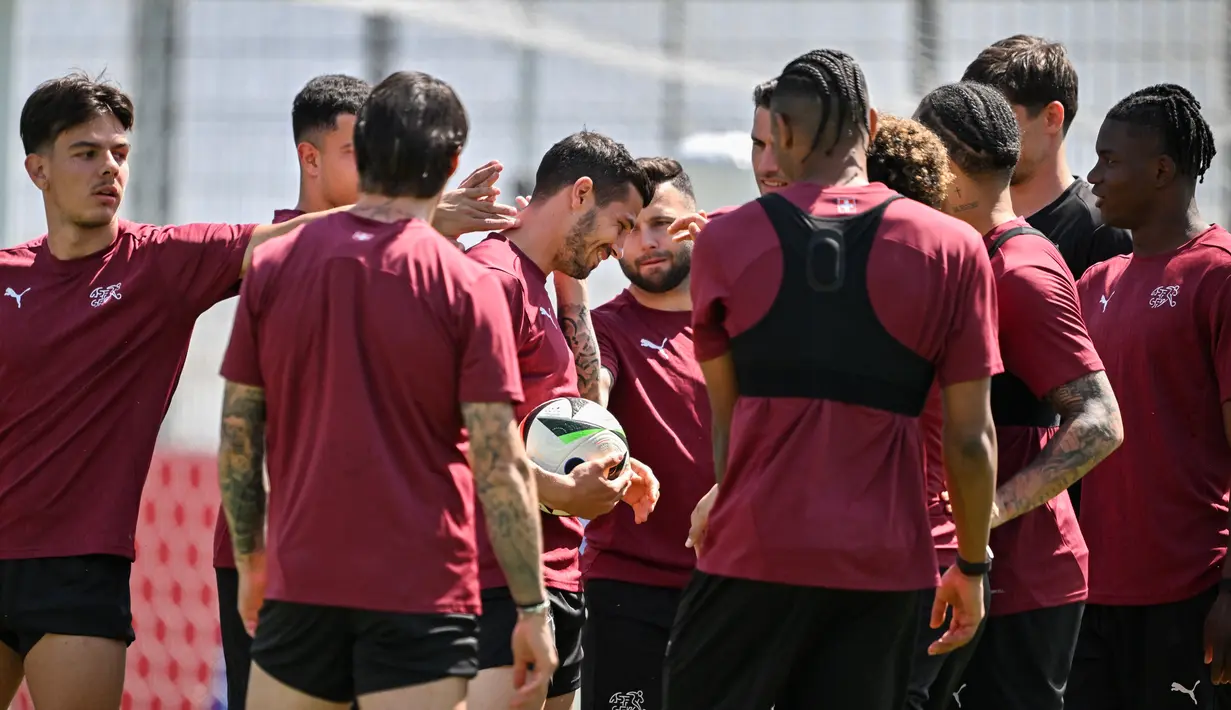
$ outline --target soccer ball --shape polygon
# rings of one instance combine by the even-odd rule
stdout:
[[[574,397],[561,397],[544,402],[528,414],[521,424],[520,429],[528,456],[536,464],[548,472],[565,476],[581,463],[617,451],[623,455],[619,462],[608,472],[607,477],[612,480],[623,474],[629,464],[627,440],[621,424],[605,408],[587,399]],[[547,513],[559,516],[569,516],[569,512],[552,508],[540,503],[540,508]]]

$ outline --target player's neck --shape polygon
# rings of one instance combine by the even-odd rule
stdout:
[[[965,190],[968,201],[955,207],[952,214],[968,224],[982,235],[986,235],[999,226],[1016,218],[1009,190],[1001,187],[989,188],[981,188],[968,183]]]
[[[679,312],[692,311],[692,303],[689,286],[689,279],[686,278],[681,284],[669,291],[662,293],[652,293],[631,284],[628,289],[636,301],[647,308],[660,311]]]
[[[1075,180],[1067,160],[1063,142],[1057,152],[1039,165],[1034,173],[1027,181],[1011,186],[1013,206],[1017,215],[1027,217],[1049,205],[1062,195]]]
[[[314,190],[309,189],[309,185],[305,181],[301,181],[298,200],[294,209],[304,213],[312,213],[324,211],[336,208],[342,206],[330,203],[325,197]]]
[[[83,227],[68,220],[58,213],[54,213],[48,208],[47,213],[47,242],[50,253],[58,260],[70,260],[84,258],[105,250],[113,244],[119,233],[119,219],[114,217],[109,224],[98,227]]]
[[[1186,210],[1182,212],[1177,210],[1161,211],[1145,223],[1132,229],[1133,245],[1133,253],[1138,256],[1151,256],[1165,253],[1175,250],[1208,229],[1211,225],[1204,221],[1194,199],[1190,199]]]
[[[557,221],[532,202],[520,215],[518,226],[504,231],[502,235],[530,258],[544,274],[553,273],[555,265],[555,257],[559,250],[559,239]]]
[[[355,205],[350,211],[353,215],[375,221],[392,223],[420,219],[430,224],[438,201],[438,197],[426,198],[396,197],[381,195],[361,193]]]
[[[789,182],[805,182],[827,187],[862,186],[868,184],[866,164],[866,155],[859,154],[864,150],[860,148],[844,155],[826,156],[805,162],[798,177]]]

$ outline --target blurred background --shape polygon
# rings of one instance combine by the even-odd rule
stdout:
[[[346,72],[375,82],[396,69],[432,72],[454,85],[470,113],[471,135],[457,178],[493,157],[506,165],[500,184],[506,198],[528,193],[538,159],[554,141],[583,127],[611,134],[638,156],[671,155],[690,168],[703,209],[738,203],[756,196],[748,164],[753,88],[806,50],[831,45],[860,59],[878,109],[909,116],[922,93],[955,79],[984,45],[1020,32],[1065,42],[1081,77],[1080,108],[1068,140],[1070,165],[1081,176],[1093,165],[1093,140],[1106,109],[1134,89],[1165,80],[1186,85],[1201,99],[1221,151],[1198,194],[1206,218],[1226,223],[1230,204],[1231,0],[446,0],[0,0],[0,166],[0,241],[7,247],[44,232],[42,201],[23,171],[17,119],[25,97],[39,82],[74,69],[106,73],[134,96],[138,109],[130,188],[122,215],[154,224],[199,221],[260,222],[297,199],[297,170],[289,117],[293,97],[312,76]],[[130,650],[125,709],[224,708],[210,544],[218,496],[212,452],[216,448],[221,386],[217,371],[233,314],[234,302],[221,304],[201,318],[144,497],[133,586],[138,640]],[[617,265],[607,262],[592,278],[592,299],[602,303],[625,286]],[[31,708],[23,692],[13,707]]]

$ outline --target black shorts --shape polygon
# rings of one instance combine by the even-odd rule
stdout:
[[[1078,602],[1059,606],[988,618],[985,623],[984,635],[965,673],[958,694],[962,710],[1064,710],[1066,689],[1085,604]]]
[[[610,580],[589,580],[586,584],[586,623],[583,635],[584,655],[581,686],[582,710],[606,710],[623,707],[659,710],[663,707],[663,667],[671,630],[682,590]]]
[[[559,664],[550,682],[548,698],[558,697],[576,691],[581,685],[582,645],[582,631],[586,618],[583,593],[547,588]],[[483,615],[480,619],[479,644],[479,668],[483,669],[513,666],[511,639],[517,618],[517,611],[508,589],[502,587],[482,590]]]
[[[862,710],[901,710],[904,705],[917,629],[916,617],[921,591],[895,592],[852,591],[787,585],[714,576],[698,572],[683,593],[667,651],[663,707],[671,710],[814,710],[818,708],[858,708]]]
[[[1108,606],[1089,604],[1085,609],[1065,699],[1065,710],[1225,710],[1231,707],[1231,686],[1212,686],[1208,667],[1204,662],[1204,621],[1219,591],[1215,588],[1190,599],[1169,604],[1145,606]]]
[[[216,568],[221,639],[225,665],[227,685],[227,710],[245,710],[251,655],[252,638],[248,634],[238,610],[238,572],[233,568]]]
[[[411,614],[374,611],[266,600],[259,614],[256,636],[251,647],[252,659],[261,669],[283,684],[311,696],[333,702],[347,702],[364,695],[424,684],[450,677],[473,678],[477,672],[477,618],[462,614]]]
[[[947,622],[938,629],[931,629],[930,622],[935,592],[920,594],[917,616],[918,631],[906,703],[907,710],[942,710],[950,705],[953,696],[960,686],[963,674],[977,648],[986,627],[986,621],[980,626],[971,642],[949,653],[935,656],[928,654],[928,647],[941,638],[948,628]],[[984,593],[985,609],[990,608],[991,590],[985,575],[984,582]]]
[[[131,644],[136,638],[132,625],[130,583],[131,561],[121,556],[95,554],[69,557],[0,560],[0,641],[24,657],[45,634],[107,638]]]

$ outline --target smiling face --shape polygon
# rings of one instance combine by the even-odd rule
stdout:
[[[773,148],[772,119],[769,109],[761,107],[756,107],[751,135],[752,142],[751,161],[758,188],[762,195],[782,189],[787,185],[786,179],[781,173]]]
[[[557,255],[555,269],[573,278],[584,279],[608,256],[619,257],[627,234],[632,230],[642,205],[642,197],[632,185],[628,185],[622,197],[602,206],[593,206],[578,216],[569,230]]]
[[[130,144],[122,123],[113,114],[105,113],[61,132],[47,149],[29,154],[26,159],[26,168],[31,180],[44,194],[46,200],[67,222],[83,228],[91,229],[106,226],[114,220],[122,202],[129,174],[128,158]]]

